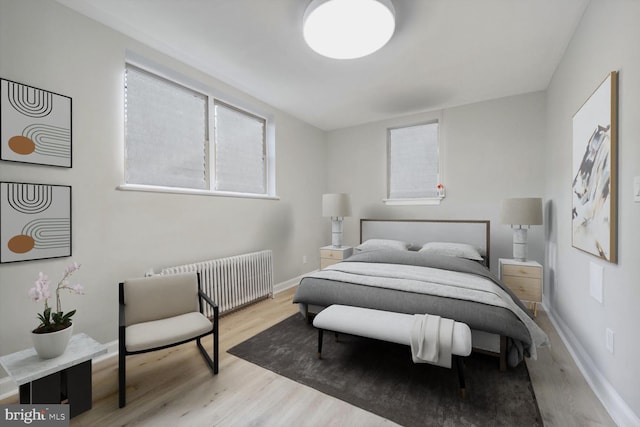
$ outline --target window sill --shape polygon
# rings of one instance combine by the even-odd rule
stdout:
[[[174,187],[155,186],[134,184],[122,184],[116,187],[117,190],[126,191],[136,191],[160,193],[185,194],[209,196],[245,198],[275,200],[280,200],[279,196],[276,196],[246,193],[224,192]]]
[[[383,203],[390,206],[413,205],[440,205],[444,197],[436,197],[434,198],[418,198],[396,199],[383,199]]]

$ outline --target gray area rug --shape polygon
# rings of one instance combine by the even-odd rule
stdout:
[[[300,314],[296,314],[229,350],[229,353],[269,370],[405,426],[543,426],[527,369],[525,363],[500,373],[497,358],[474,353],[465,360],[466,398],[460,397],[456,368],[448,369],[426,364],[414,364],[411,360],[410,347],[341,334],[337,343],[332,333],[324,333],[323,359],[317,359],[317,331],[313,326],[306,323]]]

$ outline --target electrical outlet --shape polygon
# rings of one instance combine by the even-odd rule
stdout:
[[[614,333],[611,329],[607,328],[606,331],[606,347],[608,351],[612,354],[614,354]]]
[[[303,255],[302,259],[302,263],[305,264],[306,264],[308,260],[307,261],[307,256],[305,255]]]

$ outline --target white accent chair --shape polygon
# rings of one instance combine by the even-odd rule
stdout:
[[[126,406],[126,356],[154,351],[182,344],[194,340],[214,375],[218,373],[218,307],[201,289],[199,273],[187,273],[171,275],[158,275],[149,277],[127,280],[119,284],[119,408]],[[201,338],[213,333],[213,360],[201,344]],[[203,303],[209,304],[213,308],[214,316],[211,320],[203,314]]]

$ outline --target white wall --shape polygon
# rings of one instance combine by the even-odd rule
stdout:
[[[500,224],[500,205],[502,199],[512,197],[542,197],[544,190],[544,143],[546,128],[545,93],[540,92],[468,105],[437,112],[418,114],[330,132],[328,136],[328,190],[334,192],[347,192],[352,194],[353,216],[345,219],[344,242],[351,245],[359,243],[359,218],[487,219],[491,221],[491,254],[493,271],[497,271],[497,260],[501,257],[512,258],[512,233],[509,226]],[[440,206],[387,206],[382,203],[387,191],[386,158],[387,128],[425,122],[435,117],[441,117],[441,135],[443,150],[443,184],[446,190],[446,197]],[[529,258],[543,262],[543,227],[532,227],[529,233]]]
[[[73,258],[0,264],[0,354],[6,354],[30,346],[29,331],[37,326],[36,313],[43,307],[30,301],[26,293],[42,270],[56,281],[72,259],[83,265],[75,277],[87,289],[84,296],[64,295],[63,309],[77,308],[74,331],[87,333],[103,343],[117,339],[117,282],[130,277],[139,277],[149,269],[265,249],[274,250],[275,282],[280,283],[319,267],[318,249],[329,234],[329,224],[321,215],[321,197],[326,185],[326,150],[324,133],[209,77],[143,46],[52,1],[44,0],[0,0],[0,76],[66,95],[73,98],[73,168],[69,169],[5,162],[0,164],[0,180],[69,185],[73,186]],[[123,71],[126,48],[243,101],[252,102],[276,118],[277,191],[281,200],[266,200],[121,191],[115,189],[123,180]],[[308,255],[309,263],[302,265],[302,255]]]
[[[640,204],[632,201],[632,177],[640,175],[640,58],[639,50],[640,32],[640,3],[633,1],[592,0],[551,82],[548,92],[547,114],[548,128],[545,196],[548,201],[546,216],[546,246],[548,273],[545,290],[545,299],[561,327],[572,342],[579,357],[601,396],[617,412],[612,414],[620,425],[640,425],[640,390],[637,386],[640,376],[638,327],[640,321]],[[607,263],[571,247],[571,183],[572,117],[610,71],[619,70],[619,93],[618,234],[619,264]],[[602,305],[589,295],[589,270],[591,262],[604,266],[604,300]],[[606,327],[615,331],[615,354],[610,354],[605,347]]]

